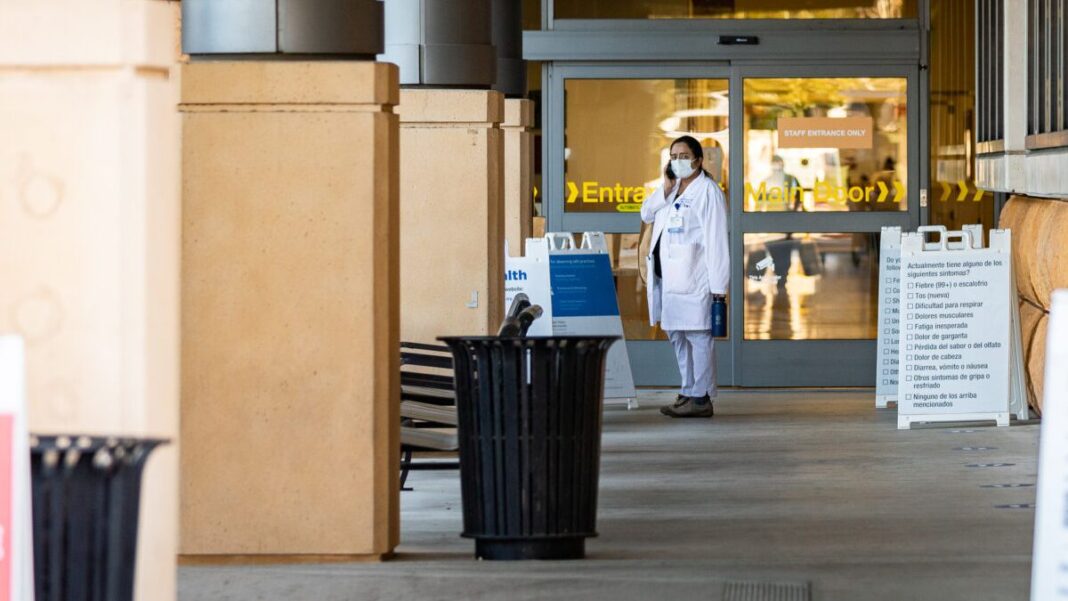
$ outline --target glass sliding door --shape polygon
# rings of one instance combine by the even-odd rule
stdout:
[[[555,68],[551,78],[562,92],[559,134],[560,155],[561,177],[546,181],[562,195],[563,205],[557,215],[570,231],[599,230],[609,232],[608,241],[623,324],[637,383],[672,384],[678,377],[674,356],[663,330],[649,325],[645,265],[651,228],[643,225],[638,214],[642,201],[661,185],[670,142],[683,134],[694,135],[704,147],[705,167],[724,190],[729,192],[730,138],[730,81],[728,71],[720,66],[676,68],[574,66]],[[729,337],[720,341],[721,384],[729,384],[732,372]],[[550,145],[553,133],[546,132]]]
[[[743,92],[735,101],[735,145],[740,148],[733,166],[740,175],[733,196],[733,250],[740,259],[735,266],[739,310],[734,323],[744,332],[735,343],[738,384],[747,386],[870,385],[874,380],[880,230],[884,226],[913,227],[919,223],[917,111],[913,109],[917,77],[914,67],[806,67],[772,68],[753,67],[736,70],[734,84]]]
[[[919,224],[918,70],[913,66],[733,66],[722,65],[558,64],[547,67],[545,186],[550,227],[557,231],[607,231],[620,308],[636,381],[640,385],[676,385],[679,374],[664,332],[648,324],[645,263],[649,241],[636,210],[660,184],[670,141],[682,134],[695,135],[705,149],[706,165],[728,196],[732,275],[728,299],[728,337],[717,341],[717,375],[721,386],[867,386],[874,378],[880,229],[891,224],[910,230]]]

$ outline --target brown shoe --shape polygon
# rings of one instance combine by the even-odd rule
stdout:
[[[706,402],[698,403],[698,399],[690,397],[686,397],[679,406],[666,407],[662,409],[663,413],[671,417],[681,418],[692,417],[702,417],[709,418],[713,416],[712,402]]]
[[[677,409],[682,406],[685,402],[687,398],[680,393],[673,404],[660,407],[660,412],[664,415],[669,416],[671,415],[670,410]]]

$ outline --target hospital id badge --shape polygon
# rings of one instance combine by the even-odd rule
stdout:
[[[668,233],[678,234],[683,233],[684,229],[684,218],[680,215],[675,215],[670,218],[668,226]]]

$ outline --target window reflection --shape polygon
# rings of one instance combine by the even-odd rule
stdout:
[[[755,233],[745,235],[745,338],[761,340],[848,339],[873,339],[877,334],[878,248],[879,233],[799,233],[773,234]]]
[[[674,139],[685,134],[698,138],[704,149],[704,167],[726,189],[728,162],[728,79],[635,79],[617,80],[595,79],[567,79],[565,83],[565,212],[637,212],[643,199],[654,191],[661,183],[668,160],[668,145]]]
[[[559,19],[680,19],[703,18],[740,19],[812,19],[858,18],[863,19],[916,18],[916,0],[554,0],[554,16]]]
[[[792,79],[746,79],[744,86],[744,107],[745,171],[744,210],[754,212],[815,211],[907,211],[907,119],[906,80],[901,78],[796,78]]]
[[[692,135],[701,142],[705,155],[704,166],[727,192],[729,158],[728,79],[567,79],[565,83],[565,212],[637,213],[643,199],[660,185],[667,162],[670,141],[684,134]],[[612,234],[607,236],[617,287],[618,300],[627,340],[667,340],[663,330],[649,325],[644,256],[648,254],[649,226],[642,225],[641,234]],[[635,227],[641,222],[635,213]]]
[[[625,335],[628,340],[667,340],[667,336],[659,326],[649,326],[646,285],[647,277],[646,264],[643,258],[649,253],[649,241],[650,227],[643,225],[642,234],[610,234],[606,235],[614,272],[616,276],[617,294]],[[730,324],[730,306],[728,297],[728,324]]]

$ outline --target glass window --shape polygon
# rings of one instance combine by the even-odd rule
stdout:
[[[728,79],[570,79],[565,81],[565,212],[637,213],[643,200],[661,184],[672,140],[684,134],[692,135],[701,142],[705,153],[704,166],[726,191],[728,176]],[[649,227],[643,225],[641,234],[608,235],[622,320],[627,340],[650,340],[667,339],[661,329],[649,326],[644,255],[648,254]],[[640,221],[635,213],[634,222],[637,228]]]
[[[565,212],[637,212],[643,200],[661,184],[664,168],[668,165],[669,143],[684,133],[696,137],[704,147],[704,168],[725,187],[727,182],[728,102],[728,79],[642,80],[568,79],[565,83]]]
[[[649,245],[650,228],[643,225],[641,234],[610,234],[606,236],[615,276],[618,302],[626,340],[667,340],[667,336],[659,326],[654,327],[649,325],[649,318],[646,282],[648,277],[644,258],[650,252]],[[730,307],[728,294],[728,326],[730,323]]]
[[[879,233],[752,233],[744,235],[745,288],[744,338],[752,340],[873,339],[877,335]]]
[[[917,0],[554,0],[554,17],[558,19],[684,19],[707,18],[734,19],[816,19],[857,18],[862,19],[917,18]]]
[[[793,211],[907,211],[907,125],[906,82],[905,78],[795,78],[791,79],[746,79],[744,86],[744,111],[745,169],[744,210],[754,212]]]

